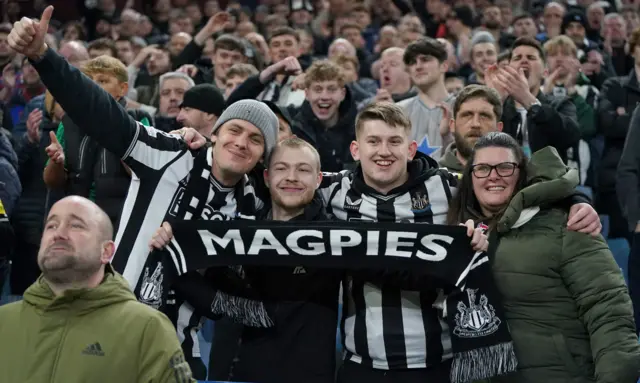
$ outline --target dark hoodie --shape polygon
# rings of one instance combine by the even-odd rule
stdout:
[[[345,166],[354,161],[350,152],[350,144],[355,138],[355,121],[357,113],[357,108],[350,91],[346,86],[346,95],[339,107],[339,119],[335,126],[329,128],[325,128],[321,121],[317,118],[313,112],[310,103],[305,100],[299,111],[294,117],[295,122],[292,130],[294,134],[313,145],[319,151],[321,162],[321,169],[326,172],[338,172],[344,170]]]
[[[307,267],[245,267],[246,276],[259,297],[272,308],[275,326],[271,328],[261,328],[245,327],[242,337],[239,359],[234,368],[234,380],[248,382],[279,383],[287,382],[330,383],[334,382],[335,366],[335,338],[338,315],[338,296],[342,272],[337,270],[323,269],[314,269]],[[291,221],[328,221],[329,217],[324,211],[322,201],[317,196],[302,214]]]

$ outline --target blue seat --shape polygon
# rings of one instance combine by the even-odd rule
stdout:
[[[612,253],[614,258],[619,266],[626,281],[628,282],[628,262],[630,251],[630,246],[627,240],[623,238],[609,239],[607,242]]]

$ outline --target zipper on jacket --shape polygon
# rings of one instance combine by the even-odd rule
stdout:
[[[79,157],[78,172],[82,169],[84,153],[84,150],[88,141],[89,137],[88,136],[84,136],[81,142],[79,152],[80,150]]]
[[[70,320],[68,316],[65,321],[63,332],[59,343],[56,351],[56,355],[54,361],[53,370],[51,373],[51,378],[50,382],[52,383],[56,382],[56,374],[58,369],[60,356],[64,347],[66,336],[69,328],[69,324]]]

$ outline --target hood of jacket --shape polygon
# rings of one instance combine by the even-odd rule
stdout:
[[[101,284],[94,288],[84,288],[65,291],[63,295],[59,296],[55,296],[53,292],[41,275],[36,282],[29,287],[25,292],[24,297],[24,301],[35,308],[38,312],[62,310],[73,310],[75,315],[81,315],[89,313],[104,307],[136,299],[131,291],[129,286],[122,276],[114,271],[111,265],[107,264],[105,267],[105,276]]]
[[[417,152],[413,160],[407,163],[409,176],[407,182],[393,189],[387,193],[387,195],[400,194],[405,193],[434,175],[439,169],[438,163],[432,158],[420,152]],[[359,162],[354,171],[353,187],[358,191],[365,194],[381,195],[381,193],[365,183],[361,166]]]
[[[451,172],[461,173],[465,166],[461,163],[456,154],[457,152],[455,145],[455,143],[451,143],[446,149],[443,156],[439,159],[439,165],[447,169]]]
[[[523,214],[527,215],[542,205],[558,201],[568,197],[572,195],[579,181],[578,171],[570,168],[565,165],[554,147],[546,147],[533,154],[527,168],[527,174],[526,187],[515,194],[497,225],[498,232],[507,232],[516,224]]]
[[[338,110],[339,117],[336,125],[328,129],[335,130],[354,131],[355,127],[354,123],[357,112],[357,107],[351,91],[349,87],[345,87],[345,98],[340,104]],[[310,104],[306,99],[301,107],[299,114],[300,118],[296,119],[299,124],[298,128],[304,132],[315,140],[317,131],[322,131],[326,129],[320,120],[314,114]]]

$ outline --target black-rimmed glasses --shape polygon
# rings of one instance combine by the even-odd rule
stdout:
[[[477,178],[487,178],[495,168],[497,174],[502,177],[508,177],[513,175],[515,171],[520,166],[516,163],[510,162],[504,162],[496,165],[482,164],[477,164],[472,166],[472,171],[473,175]]]

